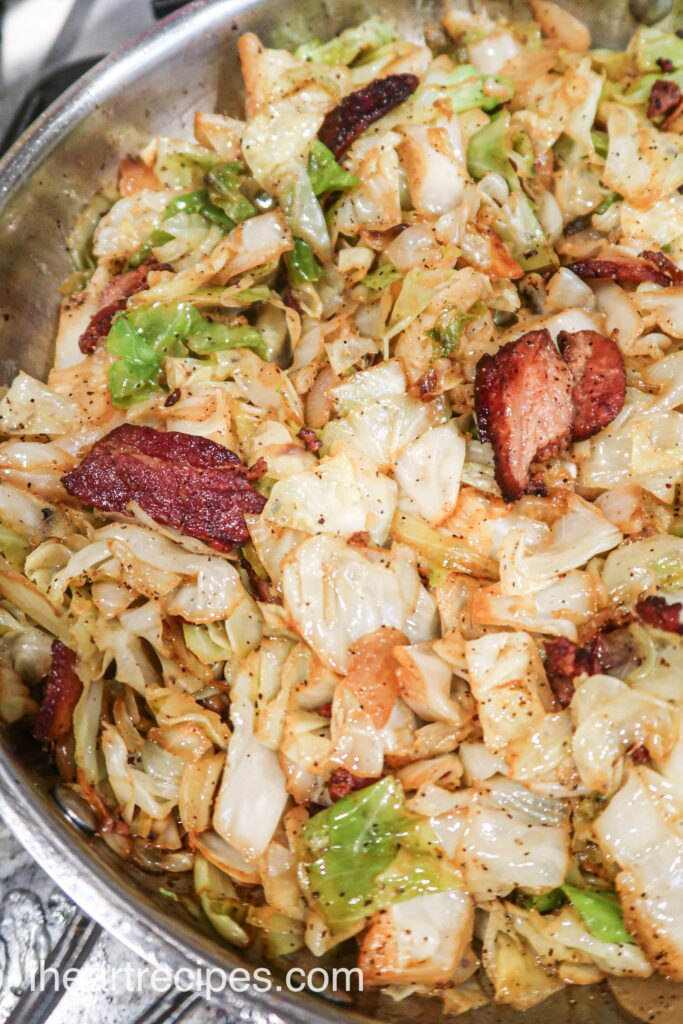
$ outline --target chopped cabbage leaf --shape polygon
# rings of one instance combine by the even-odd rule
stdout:
[[[262,335],[251,327],[242,325],[232,326],[210,322],[190,303],[180,303],[176,305],[162,305],[129,310],[118,315],[115,319],[106,341],[106,351],[120,357],[110,366],[108,383],[114,404],[123,409],[141,400],[161,387],[163,362],[168,358],[184,356],[190,348],[199,355],[234,348],[250,348],[265,356],[265,345]]]
[[[472,135],[469,141],[467,151],[467,165],[469,173],[477,180],[490,173],[500,174],[506,181],[511,189],[520,189],[519,179],[509,157],[508,135],[510,130],[510,113],[506,110],[495,114],[487,124]]]
[[[396,778],[387,777],[373,785],[347,796],[309,820],[303,834],[309,858],[305,870],[311,901],[334,931],[341,931],[391,904],[429,893],[441,892],[460,887],[459,879],[453,868],[438,855],[436,838],[427,819],[407,812],[402,786]]]
[[[562,886],[562,891],[576,909],[592,935],[599,940],[606,943],[633,943],[634,941],[625,928],[622,910],[616,893],[593,890],[582,889],[566,884]]]
[[[308,173],[315,195],[319,196],[326,192],[335,192],[344,191],[355,187],[360,184],[359,179],[340,165],[335,159],[333,154],[324,143],[316,139],[311,144],[308,161]]]
[[[634,33],[628,48],[628,52],[634,59],[638,70],[642,72],[661,72],[661,61],[671,62],[675,69],[683,69],[683,41],[675,34],[656,27],[641,27]]]
[[[298,285],[308,282],[315,282],[322,276],[323,270],[316,258],[310,246],[300,238],[295,238],[293,249],[284,256],[291,284]]]
[[[384,20],[377,16],[373,16],[355,27],[347,29],[324,44],[315,40],[300,45],[295,52],[295,56],[302,60],[328,65],[350,65],[361,56],[366,60],[370,59],[372,51],[392,42],[396,39],[394,22],[388,20]]]

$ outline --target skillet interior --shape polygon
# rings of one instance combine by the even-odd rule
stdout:
[[[242,100],[235,40],[246,30],[255,31],[269,45],[290,47],[312,36],[325,38],[374,12],[393,16],[410,36],[424,20],[438,20],[441,0],[211,0],[198,3],[99,65],[48,111],[12,150],[0,167],[0,383],[8,383],[19,368],[43,378],[50,367],[59,296],[57,286],[71,271],[65,245],[66,235],[85,199],[104,184],[112,184],[119,157],[157,134],[189,134],[195,109],[216,109],[239,115]],[[50,875],[92,916],[148,960],[176,968],[191,963],[237,966],[243,962],[237,952],[224,948],[169,913],[167,903],[155,895],[160,880],[118,860],[101,842],[87,839],[66,822],[49,793],[53,781],[39,752],[18,729],[0,733],[0,808],[22,842]],[[355,1010],[310,996],[280,993],[248,998],[230,993],[218,998],[246,1020],[347,1021],[354,1019],[407,1020],[419,1013],[427,1024],[442,1020],[437,1001],[379,1002],[373,997]],[[503,1007],[488,1007],[465,1018],[473,1024],[541,1024],[552,1019],[559,1024],[612,1024],[629,1019],[601,989],[568,990],[524,1015]],[[623,46],[635,24],[625,0],[563,3],[591,26],[595,46]],[[490,13],[524,13],[525,5],[516,1],[494,0],[486,5]]]

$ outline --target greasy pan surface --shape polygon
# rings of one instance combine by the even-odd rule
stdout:
[[[120,155],[135,149],[151,135],[188,133],[195,108],[240,113],[236,40],[243,31],[255,31],[267,44],[290,47],[311,36],[325,38],[374,12],[394,16],[404,30],[440,14],[441,3],[430,0],[247,0],[209,0],[197,3],[110,58],[87,75],[35,124],[0,165],[0,384],[8,383],[20,368],[43,378],[50,367],[59,296],[58,285],[70,272],[65,237],[84,201],[102,185],[112,182]],[[40,756],[21,733],[10,730],[0,736],[0,811],[39,864],[91,915],[147,960],[176,969],[189,964],[237,966],[243,962],[238,954],[215,943],[175,917],[153,897],[160,881],[118,861],[104,845],[82,836],[66,821],[50,794],[52,782]],[[437,1003],[375,1001],[355,1010],[310,996],[282,992],[247,997],[229,993],[219,998],[242,1019],[299,1021],[368,1019],[405,1020],[420,1014],[426,1021],[441,1019]],[[568,990],[526,1014],[491,1006],[466,1018],[481,1024],[546,1021],[607,1024],[628,1019],[601,990]],[[635,25],[624,0],[564,4],[590,24],[595,45],[623,45]],[[521,11],[523,4],[488,3],[489,13]]]

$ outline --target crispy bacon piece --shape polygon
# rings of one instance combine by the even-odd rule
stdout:
[[[640,765],[648,763],[651,759],[650,753],[645,745],[639,745],[628,751],[628,753],[633,762]]]
[[[559,453],[569,444],[572,413],[570,372],[557,350],[547,329],[530,332],[502,347],[495,356],[484,355],[477,365],[475,383],[475,404],[478,428],[482,440],[492,442],[494,453],[496,479],[506,500],[515,500],[528,490],[531,465],[533,461],[547,459]]]
[[[72,728],[74,710],[83,690],[83,686],[77,672],[77,654],[58,640],[54,640],[51,648],[52,660],[50,669],[45,679],[42,699],[34,727],[34,737],[41,743],[55,742]]]
[[[360,777],[354,775],[345,768],[340,767],[333,770],[328,781],[328,792],[333,802],[338,801],[352,792],[366,787],[377,781],[376,779]]]
[[[568,264],[568,269],[583,279],[588,280],[606,278],[622,283],[638,283],[642,281],[649,281],[665,287],[671,285],[671,278],[665,273],[648,261],[637,258],[627,259],[608,259],[586,258]]]
[[[562,708],[568,707],[573,697],[575,689],[574,679],[581,674],[591,675],[601,673],[605,669],[601,633],[596,633],[587,646],[581,646],[565,637],[560,637],[545,641],[546,658],[545,668],[549,683],[558,705]]]
[[[647,117],[652,119],[662,115],[666,115],[678,106],[682,98],[680,87],[672,80],[658,79],[653,83],[650,93],[647,109]]]
[[[332,152],[338,160],[361,133],[370,125],[405,101],[418,88],[419,80],[414,74],[394,74],[381,79],[375,79],[366,86],[345,96],[338,105],[328,113],[319,132],[319,138]]]
[[[635,646],[633,635],[626,625],[631,618],[630,613],[600,627],[582,646],[564,637],[545,640],[546,659],[545,668],[549,683],[559,706],[565,708],[571,703],[575,687],[574,679],[579,675],[612,674],[623,679],[642,663]]]
[[[320,448],[322,443],[315,430],[304,426],[298,431],[298,436],[303,443],[306,450],[313,453],[317,452]]]
[[[587,439],[606,427],[622,409],[625,400],[626,376],[623,358],[617,344],[612,340],[590,329],[571,333],[563,331],[558,336],[559,347],[573,377],[572,398],[573,407],[572,426],[572,441]]]
[[[162,432],[149,427],[124,424],[98,441],[78,467],[61,479],[67,493],[86,504],[105,511],[113,511],[126,514],[130,502],[135,501],[155,521],[202,540],[218,550],[229,551],[233,545],[245,542],[249,536],[244,517],[245,513],[260,514],[266,501],[251,485],[237,455],[221,445],[199,436],[174,431]]]
[[[93,352],[100,340],[106,338],[111,328],[113,319],[117,312],[125,308],[128,297],[146,288],[150,271],[168,270],[172,268],[167,264],[162,264],[151,257],[137,268],[117,275],[104,287],[100,300],[102,304],[100,309],[93,315],[88,326],[79,339],[79,347],[82,353],[89,354]]]
[[[666,74],[670,73],[674,71],[674,66],[673,62],[669,59],[660,57],[656,61],[662,72]]]
[[[409,392],[412,396],[424,402],[430,402],[438,397],[440,384],[438,375],[435,369],[431,367],[410,387]]]
[[[639,258],[651,263],[669,277],[671,284],[676,285],[683,284],[683,273],[666,254],[660,251],[644,251],[639,254]]]
[[[683,611],[683,605],[679,602],[669,604],[663,597],[652,595],[640,599],[636,606],[636,612],[640,619],[651,627],[683,635],[683,623],[680,618]]]

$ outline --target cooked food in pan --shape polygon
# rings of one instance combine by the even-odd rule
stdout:
[[[280,963],[341,956],[392,999],[432,993],[454,1014],[497,1000],[525,1010],[563,987],[617,976],[683,978],[683,410],[683,41],[668,26],[638,29],[625,52],[594,49],[585,26],[551,2],[532,0],[533,19],[511,22],[451,10],[416,41],[377,18],[289,53],[244,34],[239,44],[246,95],[244,118],[197,112],[193,138],[154,138],[138,153],[122,155],[118,181],[88,201],[69,238],[75,273],[65,282],[54,364],[46,384],[20,372],[0,401],[1,715],[8,724],[25,720],[63,778],[95,810],[102,839],[124,858],[165,875],[161,891],[226,941]]]

